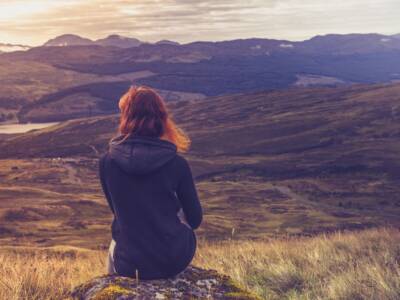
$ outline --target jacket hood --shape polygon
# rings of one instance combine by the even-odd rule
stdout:
[[[154,171],[161,167],[174,158],[177,154],[177,147],[173,143],[153,137],[141,137],[137,136],[129,137],[123,141],[124,136],[119,136],[111,140],[109,152],[110,158],[116,162],[119,167],[128,173],[135,174],[146,174]]]

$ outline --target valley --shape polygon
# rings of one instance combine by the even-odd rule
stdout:
[[[83,1],[18,0],[0,2],[0,300],[119,300],[123,299],[318,300],[400,300],[400,36],[399,1],[292,1],[187,0]],[[101,166],[103,176],[100,182],[100,161],[108,152],[109,156]],[[142,136],[142,140],[130,140],[136,135]]]
[[[324,87],[300,88],[267,92],[257,92],[199,99],[169,101],[169,107],[174,117],[193,139],[192,148],[186,156],[191,164],[205,212],[205,221],[199,232],[199,238],[210,240],[243,239],[262,239],[292,235],[310,236],[318,233],[339,230],[354,230],[385,226],[399,227],[400,200],[399,195],[400,114],[400,84],[382,84],[329,88]],[[118,115],[105,115],[66,121],[46,128],[10,136],[4,135],[0,140],[0,196],[0,239],[10,245],[30,245],[41,246],[70,245],[95,249],[105,248],[109,240],[110,213],[99,186],[97,175],[98,157],[106,151],[109,139],[116,134]]]
[[[353,84],[369,84],[397,82],[400,78],[400,40],[397,35],[362,34],[332,35],[312,37],[308,40],[295,42],[284,40],[262,39],[246,39],[216,42],[195,42],[187,44],[180,44],[169,41],[162,41],[155,43],[147,43],[134,39],[113,35],[106,38],[94,41],[74,35],[64,35],[57,37],[38,47],[33,47],[25,51],[16,51],[0,54],[0,122],[51,122],[116,113],[115,107],[112,103],[131,85],[147,85],[159,89],[168,100],[187,100],[241,93],[259,92],[297,87],[326,86],[347,86]]]

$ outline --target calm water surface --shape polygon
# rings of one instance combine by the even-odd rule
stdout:
[[[58,124],[58,122],[50,122],[48,123],[38,123],[18,124],[8,124],[0,125],[0,134],[7,134],[24,133],[34,129],[40,129],[44,128]]]

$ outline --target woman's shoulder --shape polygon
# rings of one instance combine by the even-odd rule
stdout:
[[[178,153],[177,152],[175,159],[174,159],[176,164],[179,166],[184,167],[188,167],[189,165],[188,160],[182,155]]]
[[[107,152],[103,154],[99,157],[98,164],[100,171],[102,171],[110,160],[110,157],[108,152]]]
[[[174,157],[174,158],[169,161],[165,166],[166,166],[165,170],[169,170],[166,172],[171,172],[179,176],[179,177],[183,174],[187,172],[187,171],[190,167],[189,166],[188,160],[183,156],[181,154],[177,153]]]
[[[179,177],[185,177],[191,174],[191,168],[189,162],[187,158],[180,154],[177,154],[174,160],[173,168],[175,172],[179,173]]]

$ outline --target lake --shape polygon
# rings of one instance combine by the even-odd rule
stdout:
[[[24,133],[34,129],[40,129],[44,128],[58,124],[58,122],[49,122],[47,123],[37,123],[17,124],[6,124],[0,125],[0,134],[9,134]]]

